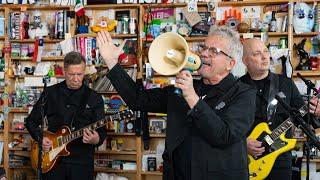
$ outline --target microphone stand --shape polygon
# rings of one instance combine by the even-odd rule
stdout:
[[[289,113],[289,114],[292,118],[294,120],[293,123],[307,135],[307,148],[306,146],[307,152],[307,174],[306,179],[308,180],[309,178],[309,168],[310,158],[309,145],[313,144],[315,146],[320,150],[320,142],[312,130],[313,129],[310,129],[309,123],[306,123],[302,117],[301,113],[297,110],[293,110],[290,106],[283,101],[279,95],[276,95],[275,97],[278,101]],[[308,118],[310,118],[310,113],[308,113]]]
[[[45,115],[45,108],[47,92],[46,91],[48,81],[49,83],[50,77],[48,76],[44,76],[43,79],[44,88],[43,89],[43,97],[42,95],[40,102],[41,100],[40,112],[41,110],[41,120],[42,120],[40,124],[40,135],[38,139],[38,161],[37,174],[38,180],[42,180],[43,179],[42,174],[42,157],[43,151],[42,147],[43,135],[46,118]]]
[[[306,84],[307,88],[307,106],[309,110],[310,108],[310,100],[311,90],[313,90],[315,94],[317,91],[316,87],[315,89],[315,84],[309,80],[305,79],[300,73],[297,73],[297,76]],[[306,176],[306,180],[310,180],[309,179],[310,166],[309,168],[310,161],[310,147],[308,143],[310,140],[308,135],[307,137],[306,149],[307,153],[306,156],[307,160],[306,165],[307,174]],[[310,125],[310,121],[311,117],[310,118],[310,113],[308,110],[307,119],[307,124]]]

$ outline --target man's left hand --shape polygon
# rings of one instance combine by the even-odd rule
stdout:
[[[83,134],[84,134],[83,137],[83,143],[90,144],[94,144],[94,145],[99,143],[99,135],[96,131],[92,131],[86,128],[85,127]]]

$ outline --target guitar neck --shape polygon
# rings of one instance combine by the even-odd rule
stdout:
[[[83,132],[85,128],[86,128],[90,130],[94,130],[99,128],[103,126],[109,122],[110,120],[112,121],[114,119],[119,119],[120,115],[119,114],[115,114],[115,115],[106,116],[106,118],[96,121],[96,122],[89,125],[85,127],[75,131],[70,134],[66,135],[62,137],[62,142],[63,144],[68,143],[78,138],[83,136]]]
[[[294,125],[293,122],[292,122],[290,117],[286,120],[280,125],[275,129],[272,132],[270,136],[271,136],[271,138],[275,140],[275,139],[279,138],[279,136],[283,133],[287,131]],[[302,116],[302,117],[306,114],[307,114],[309,107],[308,109],[308,105],[306,105],[302,106],[299,110],[299,112]]]

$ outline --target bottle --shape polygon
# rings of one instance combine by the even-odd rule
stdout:
[[[272,32],[276,32],[277,28],[277,22],[275,16],[275,11],[272,11],[272,18],[271,18],[269,31]]]
[[[130,18],[129,27],[130,34],[136,34],[136,21],[135,23],[136,19],[134,18]]]

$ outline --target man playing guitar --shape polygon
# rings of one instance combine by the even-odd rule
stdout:
[[[26,120],[26,127],[33,139],[38,140],[40,135],[40,131],[39,126],[42,122],[41,115],[41,109],[42,97],[45,96],[45,112],[48,122],[48,131],[53,132],[53,133],[59,130],[63,125],[67,125],[70,129],[72,131],[78,130],[105,117],[104,112],[104,107],[102,97],[85,85],[83,83],[85,68],[85,60],[78,52],[71,52],[66,55],[64,59],[65,81],[47,88],[46,92],[43,92],[39,100],[35,105],[31,113]],[[79,138],[71,142],[67,145],[67,149],[70,153],[70,155],[65,157],[61,157],[54,167],[48,172],[43,175],[43,179],[49,180],[64,179],[76,180],[81,179],[93,179],[94,165],[94,148],[102,144],[106,136],[106,131],[104,125],[96,131],[85,128],[83,131],[83,138]],[[54,142],[44,135],[42,143],[43,151],[46,152],[52,149]]]

